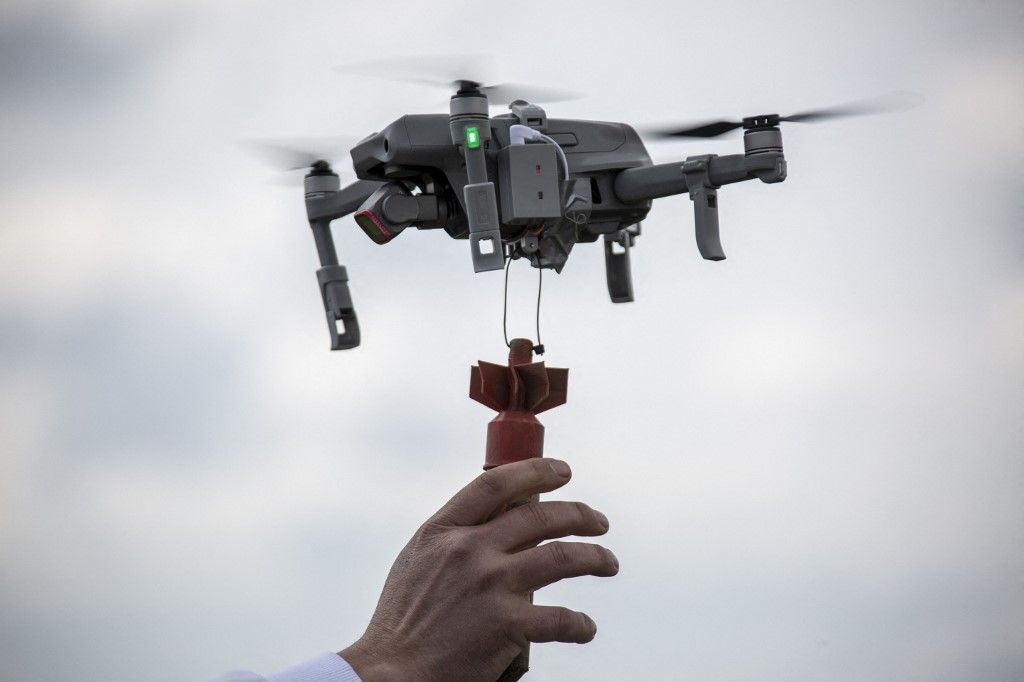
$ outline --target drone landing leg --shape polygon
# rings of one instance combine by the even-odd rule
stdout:
[[[316,273],[331,339],[331,350],[343,350],[358,347],[360,343],[360,330],[348,283],[349,279],[346,268],[339,264],[330,225],[331,221],[350,213],[378,189],[383,183],[372,181],[357,181],[342,190],[338,177],[326,162],[318,162],[304,180],[305,199],[309,224],[314,238],[321,267]]]
[[[712,184],[710,177],[710,162],[714,155],[701,155],[703,156],[688,157],[683,164],[682,169],[687,181],[687,187],[694,207],[696,239],[699,251],[703,258],[714,261],[724,260],[725,256],[720,240],[717,201],[717,185]]]
[[[640,225],[638,224],[612,234],[604,234],[604,246],[607,287],[611,301],[615,303],[634,302],[634,296],[631,272],[630,248],[634,245],[636,236],[640,235]],[[621,247],[620,251],[615,251],[615,245]]]
[[[519,338],[511,340],[508,367],[481,361],[471,369],[469,396],[499,413],[488,425],[484,469],[543,455],[544,426],[536,419],[535,414],[565,403],[567,395],[567,368],[546,368],[543,362],[532,362],[533,342],[527,339]],[[499,682],[515,682],[529,670],[529,643],[499,677]],[[513,502],[509,508],[538,501],[539,496],[535,495],[530,498]]]
[[[338,263],[330,231],[329,221],[317,220],[310,223],[319,252],[322,267],[316,271],[316,275],[324,306],[329,331],[331,338],[331,350],[339,350],[355,348],[360,344],[360,331],[348,283],[348,274],[346,268]]]

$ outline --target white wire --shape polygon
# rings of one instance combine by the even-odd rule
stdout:
[[[569,174],[569,167],[565,153],[561,146],[552,138],[544,134],[537,132],[536,134],[538,138],[543,140],[555,146],[556,149],[562,161],[564,172],[564,178],[567,182],[570,179]]]
[[[570,179],[570,174],[568,161],[563,149],[554,139],[528,126],[520,124],[513,124],[509,130],[512,144],[524,144],[528,140],[532,141],[541,140],[553,145],[554,146],[562,162],[565,182]]]

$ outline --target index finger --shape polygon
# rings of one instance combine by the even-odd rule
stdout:
[[[433,521],[449,525],[474,525],[486,522],[497,511],[509,503],[528,498],[533,495],[554,490],[566,484],[572,475],[568,464],[560,460],[545,458],[532,458],[503,465],[485,471],[461,490],[433,516]]]

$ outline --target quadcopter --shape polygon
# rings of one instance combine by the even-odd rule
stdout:
[[[321,267],[316,272],[333,350],[351,349],[360,345],[360,330],[349,286],[348,270],[338,262],[330,223],[349,215],[375,244],[388,244],[408,228],[444,230],[451,238],[469,241],[474,272],[502,270],[509,259],[526,258],[533,267],[561,272],[575,245],[603,240],[608,294],[613,303],[634,301],[630,254],[654,199],[687,193],[693,204],[697,248],[704,260],[725,260],[719,232],[718,189],[725,185],[756,179],[769,184],[785,181],[787,168],[779,124],[869,113],[863,106],[834,107],[787,116],[772,114],[649,131],[648,137],[667,139],[686,137],[708,138],[743,129],[743,154],[703,154],[668,163],[653,163],[640,135],[626,123],[550,118],[542,107],[526,99],[557,101],[559,93],[544,89],[459,79],[452,82],[448,114],[407,114],[358,142],[350,151],[356,181],[344,187],[326,159],[312,162],[304,179],[305,204]],[[488,110],[493,103],[509,103],[509,112],[491,117]]]

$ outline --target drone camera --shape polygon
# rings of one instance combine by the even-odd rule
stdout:
[[[357,224],[376,244],[386,244],[396,237],[414,220],[419,217],[418,202],[400,183],[391,182],[383,185],[367,198],[354,215]]]

